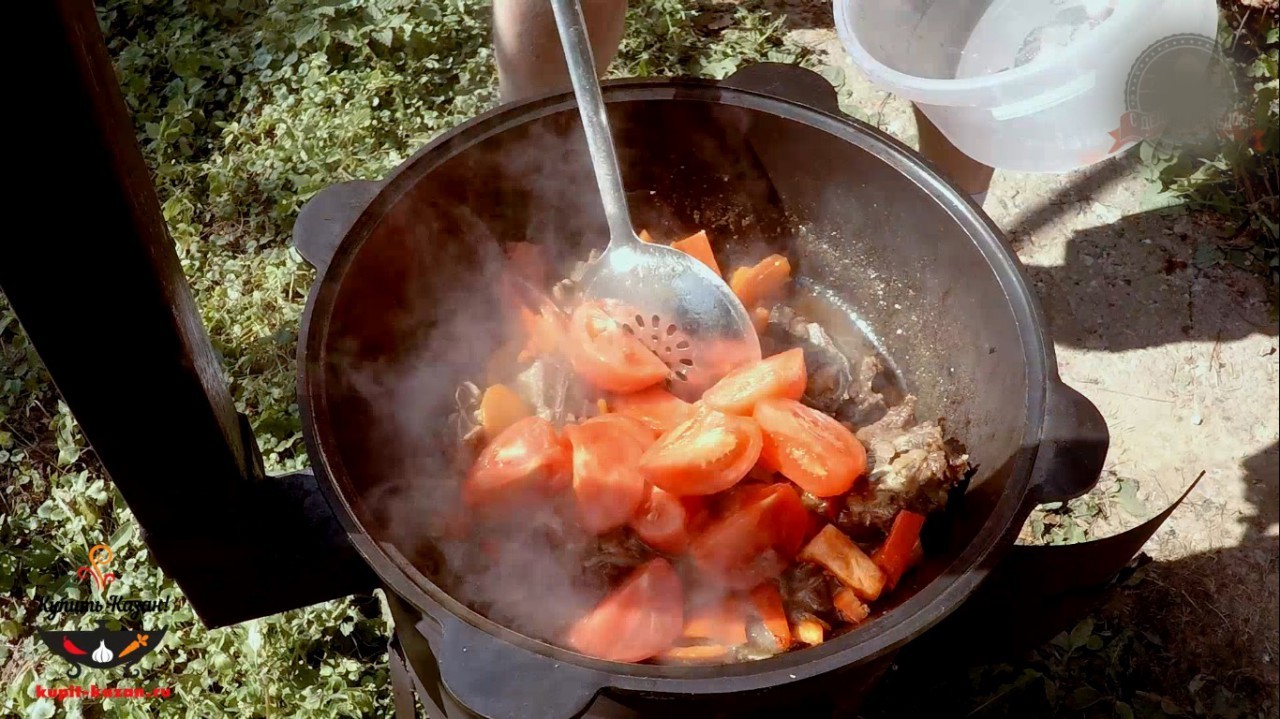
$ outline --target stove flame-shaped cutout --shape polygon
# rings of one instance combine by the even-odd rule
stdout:
[[[92,653],[92,659],[99,664],[105,664],[111,661],[114,657],[113,652],[106,647],[104,642],[100,641],[99,646]]]

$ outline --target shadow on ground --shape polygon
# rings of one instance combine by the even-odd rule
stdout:
[[[1275,336],[1278,329],[1270,317],[1262,278],[1230,266],[1229,259],[1252,264],[1252,256],[1243,251],[1220,247],[1217,238],[1198,237],[1192,218],[1178,213],[1154,211],[1128,216],[1115,223],[1077,232],[1068,244],[1065,261],[1061,265],[1027,268],[1044,310],[1055,342],[1082,349],[1117,352],[1189,341],[1229,342],[1257,333]]]
[[[1280,511],[1278,447],[1274,442],[1240,462],[1247,512],[1220,521],[1242,537],[1236,546],[1197,553],[1172,561],[1153,562],[1142,555],[1085,618],[1049,643],[999,663],[972,665],[964,661],[980,647],[958,647],[931,672],[891,672],[857,715],[865,719],[912,716],[953,717],[1272,717],[1278,711],[1277,633],[1277,567],[1280,557],[1276,528]],[[1278,333],[1265,279],[1230,265],[1249,266],[1250,260],[1194,217],[1181,212],[1154,211],[1128,216],[1112,224],[1074,233],[1060,262],[1027,268],[1056,343],[1078,349],[1114,354],[1184,342],[1224,343],[1259,333],[1273,338]],[[1103,163],[1024,215],[1008,233],[1015,246],[1026,249],[1034,234],[1133,171],[1132,161],[1121,159]],[[1199,511],[1185,503],[1178,511]]]
[[[856,716],[866,719],[913,716],[952,717],[1157,717],[1185,716],[1241,718],[1275,716],[1277,676],[1277,517],[1278,447],[1274,444],[1243,461],[1251,513],[1239,518],[1245,537],[1237,546],[1158,563],[1140,557],[1091,614],[1046,645],[996,664],[971,665],[962,660],[979,647],[956,647],[954,657],[932,658],[932,672],[891,672]],[[1228,594],[1252,600],[1253,611],[1224,612],[1217,606]]]

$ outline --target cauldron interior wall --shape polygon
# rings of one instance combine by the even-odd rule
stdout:
[[[802,276],[856,309],[900,370],[907,388],[919,396],[921,418],[944,416],[980,466],[947,555],[936,558],[916,578],[921,584],[938,575],[978,530],[1005,487],[1010,465],[1023,447],[1027,379],[1015,319],[980,250],[930,194],[869,150],[802,123],[738,107],[676,99],[611,103],[610,110],[635,222],[663,239],[705,227],[730,258],[756,259],[769,247],[789,254]],[[443,421],[452,407],[452,387],[478,370],[502,340],[498,325],[485,321],[440,352],[441,311],[496,316],[492,267],[505,241],[529,240],[552,245],[567,259],[603,243],[606,231],[575,112],[563,111],[492,134],[438,165],[411,164],[405,171],[415,181],[387,210],[356,251],[339,287],[327,341],[327,402],[336,421],[335,440],[352,485],[343,488],[365,530],[377,538],[398,541],[374,497],[405,491],[407,482],[456,482],[443,467],[434,479],[405,469],[451,437]],[[428,385],[396,385],[397,369],[427,362],[432,366]],[[402,429],[420,427],[421,448],[406,448]],[[378,391],[370,391],[369,368],[384,369]],[[399,547],[409,556],[422,556],[420,547]],[[428,343],[436,356],[423,356]]]

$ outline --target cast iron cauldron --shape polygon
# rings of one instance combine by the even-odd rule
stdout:
[[[1017,261],[992,221],[913,152],[877,130],[839,114],[831,87],[811,72],[777,66],[754,66],[722,83],[690,80],[624,81],[604,89],[636,225],[669,235],[705,227],[729,253],[764,244],[787,254],[805,284],[856,310],[919,402],[921,417],[946,417],[949,429],[967,445],[977,469],[944,548],[916,572],[914,587],[873,621],[818,646],[753,663],[708,667],[628,665],[592,660],[510,631],[459,603],[433,582],[420,559],[429,548],[405,545],[384,498],[405,490],[404,463],[388,457],[386,426],[403,424],[406,403],[385,400],[422,390],[421,386],[398,386],[381,400],[360,375],[366,368],[411,366],[448,320],[438,313],[479,310],[492,292],[481,266],[502,241],[554,239],[569,254],[586,252],[582,239],[607,237],[571,96],[561,95],[508,106],[470,121],[432,142],[381,182],[338,184],[305,207],[294,235],[300,250],[320,271],[303,318],[298,387],[311,463],[354,543],[401,605],[413,607],[451,700],[477,715],[498,719],[577,717],[601,693],[624,705],[699,715],[767,709],[811,693],[839,691],[872,681],[891,656],[963,604],[1006,552],[1034,504],[1077,496],[1095,483],[1109,442],[1105,424],[1093,405],[1060,381],[1042,317]],[[451,398],[423,395],[419,417],[424,444],[449,437],[443,418]],[[461,381],[487,349],[464,361],[445,361],[431,368],[431,392]]]

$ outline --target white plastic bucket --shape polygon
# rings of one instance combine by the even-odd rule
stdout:
[[[1117,145],[1116,132],[1126,111],[1126,85],[1140,56],[1162,39],[1181,34],[1197,34],[1210,41],[1217,36],[1218,13],[1215,0],[834,0],[837,31],[856,65],[876,84],[914,102],[955,146],[972,158],[994,167],[1028,172],[1063,172],[1093,164],[1122,152],[1132,141]]]

